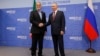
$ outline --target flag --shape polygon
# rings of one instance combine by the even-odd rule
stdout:
[[[33,11],[36,10],[36,0],[33,1]],[[32,38],[32,33],[30,33],[30,37]],[[32,26],[31,26],[32,27]],[[32,28],[31,28],[32,29]]]
[[[84,31],[87,36],[91,42],[92,41],[94,40],[99,36],[97,28],[96,20],[93,7],[92,0],[88,0],[88,5],[86,11],[85,19],[84,24]]]
[[[36,10],[36,0],[34,0],[33,5],[33,11]]]

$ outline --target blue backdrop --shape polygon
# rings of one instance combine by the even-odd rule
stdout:
[[[14,8],[4,9],[0,9],[0,45],[3,46],[15,46],[26,47],[30,47],[31,45],[31,37],[30,39],[29,35],[31,24],[29,22],[30,11],[32,10],[32,7],[28,7],[24,8]],[[60,10],[64,11],[66,20],[66,32],[64,36],[64,44],[65,48],[70,49],[87,49],[89,46],[89,42],[86,36],[84,35],[83,30],[84,14],[85,16],[86,3],[82,4],[75,4],[63,5],[59,5],[59,10]],[[52,40],[51,36],[50,27],[50,25],[47,30],[47,33],[45,34],[44,41],[44,48],[53,48]],[[95,12],[97,23],[98,28],[99,32],[100,35],[100,4],[99,2],[95,2],[97,3],[94,3]],[[97,40],[94,41],[92,45],[93,48],[97,50],[100,50],[100,37],[98,37]],[[48,22],[48,17],[51,12],[52,11],[50,6],[43,6],[42,10],[46,13],[47,20]]]

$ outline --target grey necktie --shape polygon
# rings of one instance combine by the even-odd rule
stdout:
[[[42,20],[42,13],[40,11],[38,12],[41,20]]]

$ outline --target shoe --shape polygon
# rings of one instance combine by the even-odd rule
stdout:
[[[38,56],[44,56],[42,54],[38,54]]]
[[[58,56],[60,55],[56,55],[54,56]]]
[[[37,55],[33,55],[31,56],[35,56]]]

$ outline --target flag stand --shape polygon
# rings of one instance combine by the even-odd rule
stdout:
[[[91,40],[89,40],[90,44],[89,42],[89,47],[86,51],[86,52],[91,53],[95,53],[97,52],[93,49],[91,44],[92,44]]]

